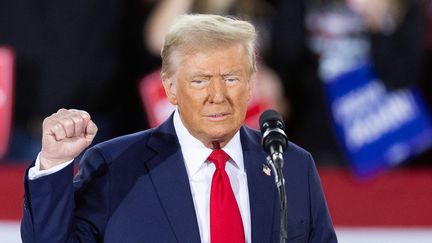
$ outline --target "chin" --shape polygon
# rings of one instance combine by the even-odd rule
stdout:
[[[209,131],[208,133],[213,141],[222,141],[227,140],[232,138],[229,136],[233,136],[235,133],[232,129],[226,130],[228,129],[220,129],[222,130],[217,130]]]

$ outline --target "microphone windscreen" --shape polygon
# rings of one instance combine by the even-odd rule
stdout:
[[[280,121],[282,125],[281,129],[284,129],[284,125],[282,117],[279,113],[274,110],[270,109],[265,111],[261,114],[261,115],[259,119],[260,129],[262,133],[263,133],[266,128],[263,127],[264,123],[266,123],[272,121]]]

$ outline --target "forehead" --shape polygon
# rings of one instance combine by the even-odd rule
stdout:
[[[243,45],[237,44],[233,44],[212,48],[190,48],[186,50],[181,50],[173,55],[172,63],[174,64],[174,68],[178,71],[186,71],[190,73],[208,75],[216,73],[221,74],[246,74],[248,69],[248,59],[246,51]]]

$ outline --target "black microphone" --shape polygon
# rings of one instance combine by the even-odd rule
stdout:
[[[260,124],[260,128],[262,135],[262,146],[269,156],[267,158],[267,162],[271,167],[274,172],[275,182],[279,196],[280,208],[280,242],[285,243],[287,239],[287,202],[285,186],[285,181],[283,171],[283,166],[284,162],[283,155],[283,151],[287,148],[288,140],[284,130],[284,123],[280,114],[273,110],[267,110],[262,113],[259,120]]]
[[[259,120],[261,133],[262,133],[262,145],[265,151],[271,156],[281,156],[284,151],[287,147],[288,142],[287,141],[287,136],[284,131],[285,127],[284,123],[280,114],[273,110],[267,110],[262,113]]]

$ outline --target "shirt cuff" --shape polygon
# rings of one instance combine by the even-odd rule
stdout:
[[[30,180],[34,180],[45,176],[50,175],[57,172],[61,170],[73,162],[73,159],[60,164],[53,167],[49,169],[44,170],[40,170],[40,152],[37,157],[35,162],[35,166],[31,167],[28,172],[28,179]]]

